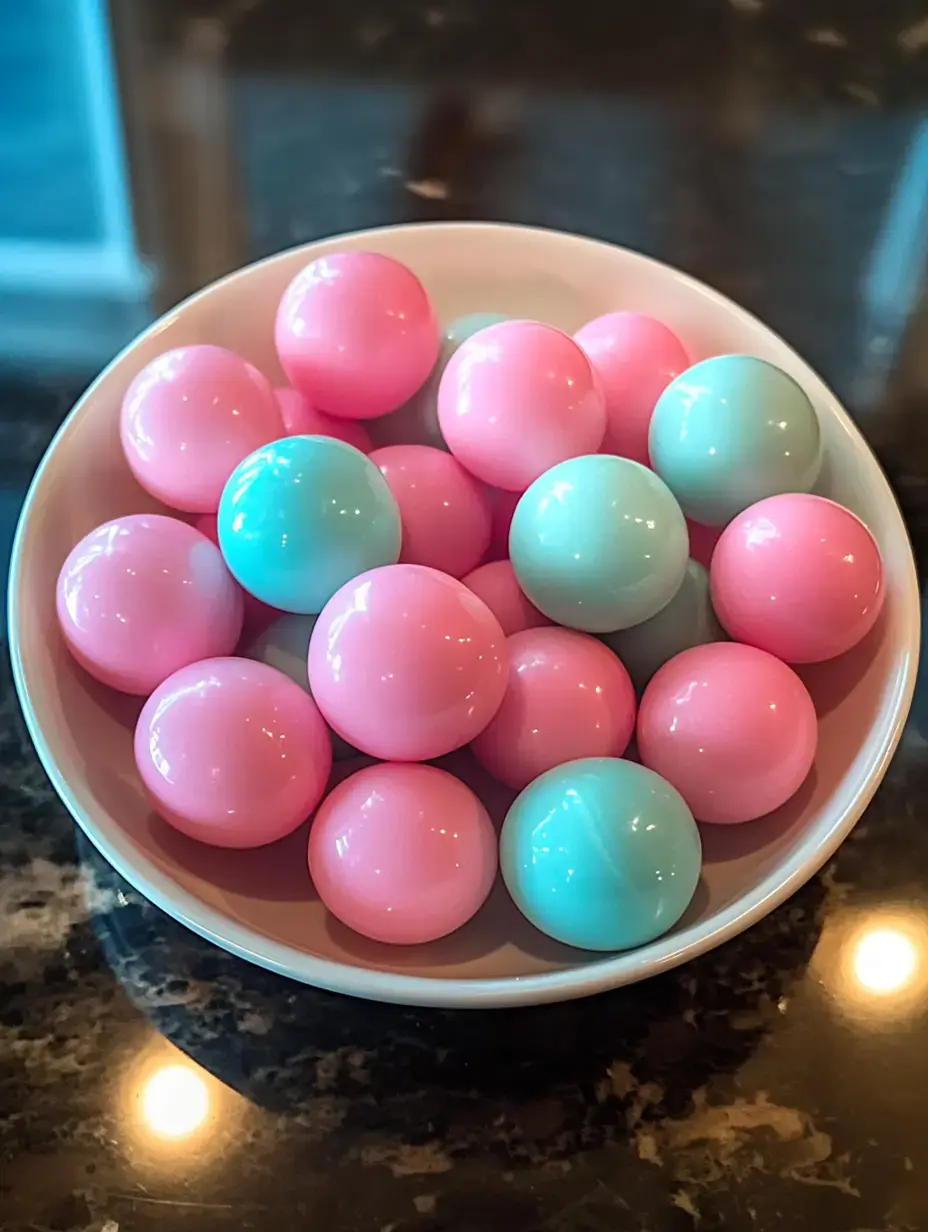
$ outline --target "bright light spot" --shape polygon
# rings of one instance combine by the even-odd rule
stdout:
[[[871,994],[882,995],[898,992],[911,982],[916,973],[918,965],[918,953],[912,941],[902,933],[892,928],[881,928],[863,933],[853,955],[853,970],[858,983]]]
[[[177,1138],[189,1136],[205,1122],[209,1111],[209,1093],[203,1078],[191,1067],[181,1064],[169,1064],[156,1071],[144,1086],[141,1095],[142,1116],[149,1129],[157,1136],[165,1138]]]

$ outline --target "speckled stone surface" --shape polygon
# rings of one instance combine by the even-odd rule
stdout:
[[[591,1000],[527,1011],[466,1014],[362,1004],[287,983],[214,949],[140,899],[77,834],[30,750],[6,666],[0,675],[0,1232],[141,1232],[330,1229],[346,1232],[664,1232],[720,1229],[909,1232],[928,1227],[928,828],[928,682],[921,682],[904,741],[871,808],[832,864],[783,907],[733,943],[654,981]],[[849,405],[887,467],[907,514],[921,568],[928,552],[928,385],[924,277],[928,240],[928,10],[917,3],[680,0],[679,5],[567,4],[544,0],[368,0],[341,8],[288,0],[136,0],[114,7],[140,237],[161,272],[152,311],[228,268],[289,244],[357,226],[419,218],[500,218],[575,229],[639,247],[700,275],[755,310],[814,362]],[[0,377],[0,516],[10,521],[41,447],[91,370],[25,364],[14,380]]]

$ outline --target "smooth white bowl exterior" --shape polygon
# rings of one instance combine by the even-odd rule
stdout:
[[[555,1001],[602,991],[655,974],[721,943],[757,921],[805,882],[840,844],[870,801],[898,741],[914,689],[919,639],[918,588],[907,532],[887,481],[859,432],[822,381],[780,338],[724,297],[667,266],[606,244],[558,233],[499,225],[445,224],[391,228],[341,237],[287,252],[234,274],[193,297],[155,324],[113,362],[78,403],[51,445],[27,495],[10,566],[9,624],[14,675],[32,738],[54,786],[86,834],[118,871],[150,900],[194,930],[236,954],[304,982],[363,997],[418,1005],[497,1006]],[[358,937],[329,918],[305,879],[305,828],[278,844],[249,854],[218,852],[186,840],[153,815],[142,792],[132,755],[133,724],[141,701],[116,696],[89,680],[71,660],[58,633],[54,610],[55,578],[68,551],[87,530],[118,514],[159,508],[133,480],[118,443],[119,404],[130,381],[152,357],[171,347],[207,341],[237,350],[279,385],[285,383],[272,346],[275,312],[281,293],[298,270],[314,257],[351,247],[379,251],[408,263],[428,288],[442,322],[479,310],[540,319],[571,332],[607,311],[635,310],[657,316],[687,341],[696,359],[723,352],[751,353],[780,365],[800,383],[818,408],[825,442],[825,465],[816,490],[849,506],[870,526],[883,552],[888,597],[881,620],[860,646],[841,659],[801,670],[821,718],[819,753],[811,777],[793,800],[769,817],[742,827],[703,827],[705,867],[694,901],[673,932],[636,951],[610,956],[573,950],[540,935],[518,914],[499,885],[477,917],[452,936],[422,947],[388,947]],[[452,771],[480,780],[466,752],[445,760]]]

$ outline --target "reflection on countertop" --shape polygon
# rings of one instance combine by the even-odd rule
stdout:
[[[206,1071],[165,1041],[154,1039],[125,1075],[122,1101],[126,1136],[137,1153],[146,1155],[149,1160],[163,1158],[173,1169],[197,1163],[235,1142],[243,1101]]]
[[[743,937],[661,978],[587,1001],[520,1011],[458,1014],[361,1003],[291,984],[215,949],[141,899],[78,834],[35,761],[5,667],[0,678],[0,1221],[3,1232],[217,1232],[324,1225],[349,1232],[684,1230],[726,1228],[901,1232],[928,1226],[928,1151],[922,1131],[928,1072],[928,684],[922,675],[903,744],[865,817],[825,871]],[[0,539],[9,535],[31,468],[81,388],[142,323],[226,269],[289,245],[347,229],[407,220],[490,218],[566,228],[627,244],[679,265],[746,304],[808,357],[847,403],[884,462],[907,516],[921,569],[928,549],[928,323],[924,297],[928,228],[928,10],[901,0],[692,0],[676,5],[569,6],[558,0],[375,0],[341,9],[287,0],[73,0],[74,29],[41,25],[58,6],[0,0],[0,45],[12,19],[35,72],[8,75],[0,118],[0,195],[10,192],[13,149],[37,203],[0,202]],[[63,62],[79,101],[46,132],[13,89],[40,89],[41,73]],[[91,168],[90,189],[25,158],[42,149]],[[4,116],[31,115],[33,138],[4,144]],[[42,265],[12,258],[25,241],[46,244]],[[86,254],[104,241],[106,262]]]
[[[826,920],[809,968],[820,980],[839,1012],[853,1019],[857,1025],[877,1028],[898,1025],[899,1021],[917,1017],[928,1005],[928,909],[893,905],[891,901],[871,910],[836,910]]]

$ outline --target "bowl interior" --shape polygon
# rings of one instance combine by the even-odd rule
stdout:
[[[702,951],[756,920],[816,870],[854,824],[880,778],[900,732],[911,695],[918,635],[918,592],[908,539],[890,488],[869,450],[828,389],[785,343],[737,306],[678,272],[638,255],[577,237],[503,226],[442,225],[385,229],[292,251],[247,269],[207,289],[164,318],[122,354],[84,397],[55,440],[33,484],[18,535],[11,575],[11,637],[14,668],[33,738],[55,786],[87,834],[124,876],[155,902],[210,938],[265,965],[310,982],[381,999],[442,1004],[487,1004],[556,999],[632,981]],[[70,660],[57,629],[54,600],[56,574],[72,545],[94,526],[113,516],[159,507],[135,483],[120,451],[117,408],[129,381],[153,356],[172,346],[208,341],[236,349],[280,384],[283,380],[272,345],[275,304],[294,272],[315,255],[349,246],[380,250],[408,263],[424,281],[444,323],[463,313],[488,310],[548,321],[571,332],[605,310],[634,309],[652,313],[679,331],[700,358],[724,352],[746,352],[777,362],[800,382],[819,409],[825,440],[825,463],[817,490],[849,506],[873,529],[884,555],[888,596],[880,622],[863,644],[842,659],[803,671],[820,717],[820,745],[814,772],[795,798],[773,815],[744,827],[703,827],[706,861],[700,886],[688,913],[671,934],[636,952],[608,957],[572,950],[541,936],[517,912],[499,886],[478,916],[456,934],[432,945],[398,949],[363,940],[328,917],[305,875],[306,828],[283,842],[246,856],[204,848],[172,832],[150,810],[139,786],[132,755],[132,731],[141,703],[98,687]],[[448,764],[489,794],[491,809],[500,819],[509,801],[504,789],[487,785],[467,752],[453,755]]]

